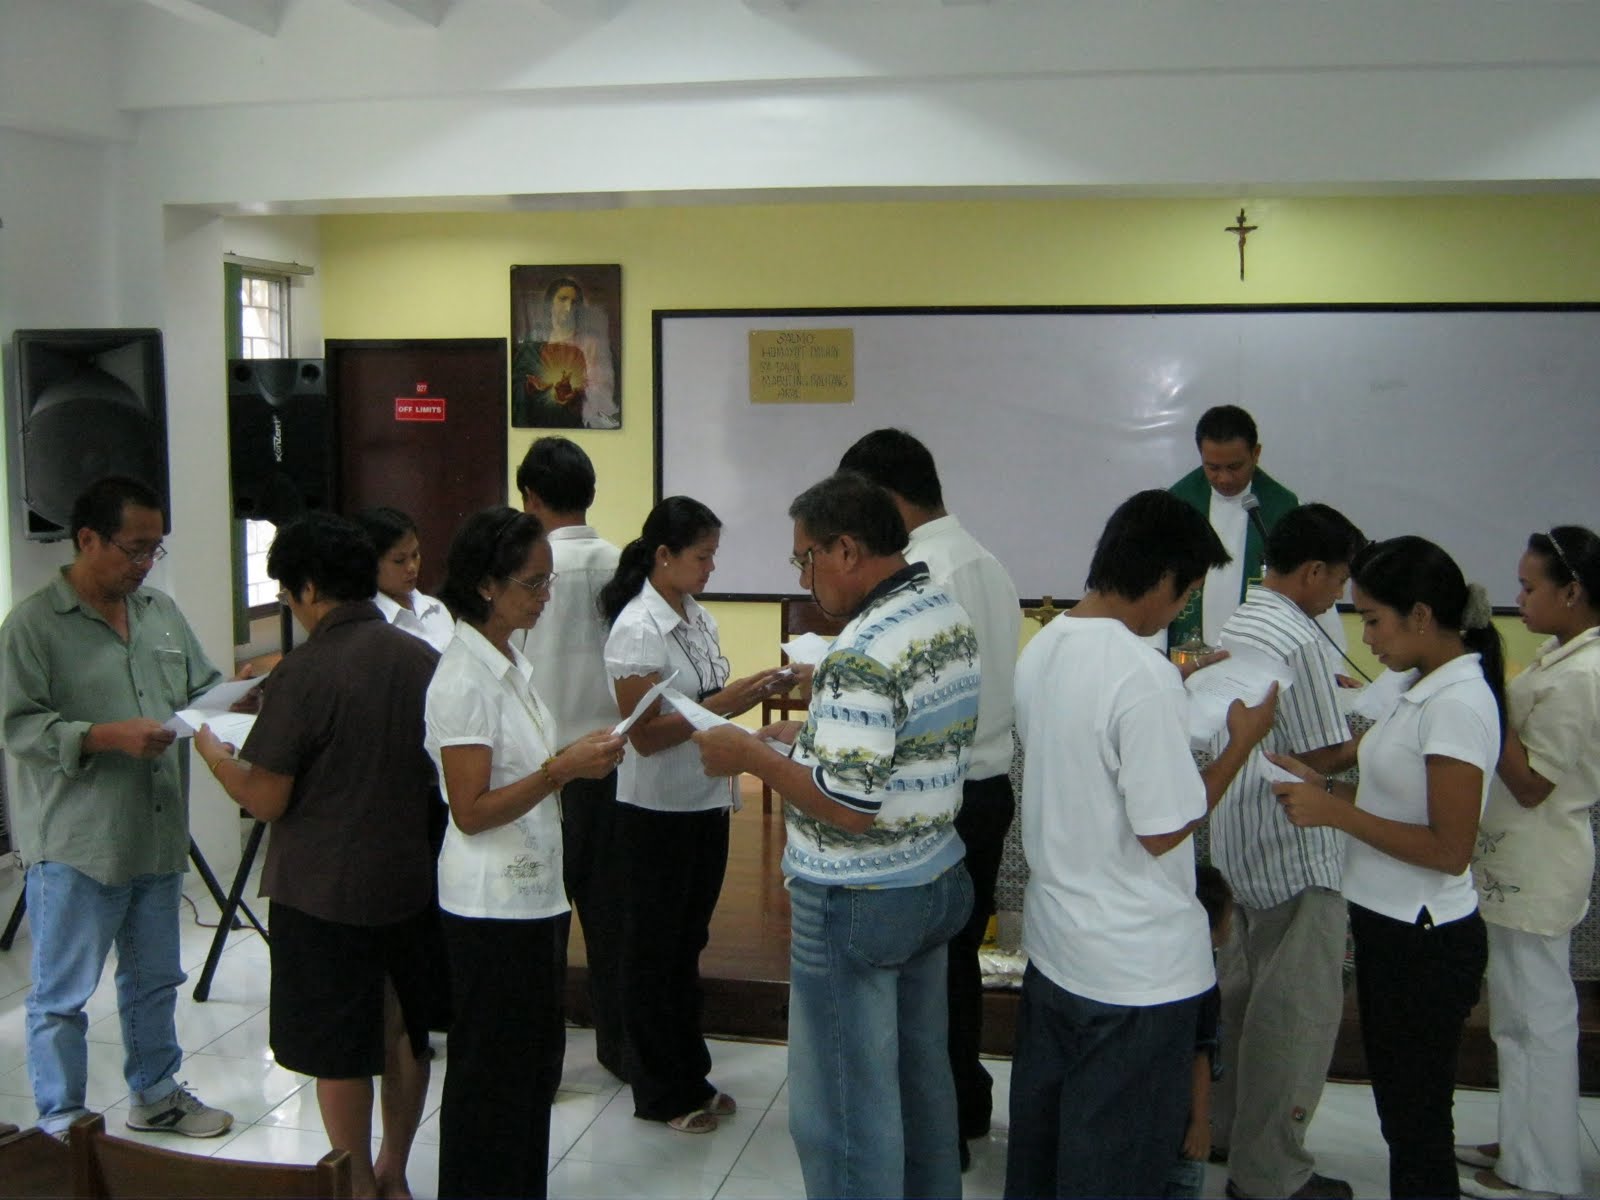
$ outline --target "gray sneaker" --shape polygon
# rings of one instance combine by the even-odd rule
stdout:
[[[154,1104],[132,1106],[125,1125],[131,1130],[175,1133],[194,1138],[206,1138],[218,1136],[229,1130],[234,1122],[232,1114],[223,1110],[207,1106],[182,1085]]]

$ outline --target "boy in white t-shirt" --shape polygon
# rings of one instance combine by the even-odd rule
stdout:
[[[1205,518],[1166,491],[1147,491],[1130,498],[1113,513],[1096,547],[1083,600],[1030,641],[1016,668],[1016,720],[1026,754],[1023,782],[1023,842],[1030,870],[1024,905],[1024,948],[1030,959],[1018,1019],[1010,1109],[1012,1118],[1005,1193],[1009,1196],[1160,1196],[1174,1147],[1184,1140],[1199,1000],[1215,983],[1205,914],[1195,895],[1192,833],[1272,724],[1276,693],[1254,709],[1235,702],[1228,714],[1229,743],[1205,771],[1197,773],[1190,755],[1186,697],[1178,669],[1141,640],[1169,624],[1210,569],[1229,558]]]

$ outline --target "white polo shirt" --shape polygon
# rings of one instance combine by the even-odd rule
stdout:
[[[411,609],[406,608],[380,590],[372,599],[389,623],[426,642],[442,654],[448,645],[454,633],[455,623],[442,601],[417,591],[411,593]]]
[[[921,562],[927,565],[932,581],[944,588],[966,612],[977,637],[982,673],[977,731],[972,751],[968,778],[980,780],[1009,773],[1013,755],[1012,739],[1014,674],[1021,629],[1020,601],[1014,583],[1003,565],[965,530],[956,517],[948,515],[922,524],[911,532],[904,556],[908,563]]]
[[[1107,1005],[1150,1006],[1185,999],[1209,990],[1215,979],[1207,918],[1195,894],[1195,862],[1192,838],[1157,858],[1137,838],[1172,832],[1206,813],[1206,789],[1190,754],[1186,695],[1178,669],[1117,620],[1064,616],[1051,621],[1025,648],[1016,671],[1016,718],[1025,753],[1021,834],[1030,872],[1025,894],[1023,948],[1036,967],[1058,987]]]
[[[1480,813],[1497,763],[1501,743],[1500,722],[1494,697],[1483,677],[1478,654],[1461,655],[1415,681],[1401,696],[1398,703],[1366,733],[1359,746],[1360,779],[1356,807],[1388,819],[1420,825],[1428,821],[1426,759],[1430,754],[1467,762],[1483,770]],[[1342,891],[1350,902],[1408,924],[1416,923],[1424,906],[1435,925],[1469,916],[1478,906],[1470,868],[1454,876],[1398,860],[1353,837],[1347,837]]]
[[[508,660],[475,628],[463,621],[439,661],[427,693],[425,746],[444,780],[441,750],[448,746],[487,745],[491,753],[490,789],[500,788],[533,774],[553,752],[553,717],[531,685],[531,666],[514,646]],[[439,859],[439,903],[444,910],[467,918],[538,919],[569,911],[563,879],[562,840],[558,800],[551,795],[511,823],[468,836],[450,821]]]
[[[1497,774],[1492,781],[1473,864],[1483,918],[1490,923],[1546,937],[1567,933],[1586,915],[1596,855],[1589,811],[1600,796],[1600,630],[1593,627],[1561,646],[1553,637],[1541,647],[1534,661],[1507,685],[1508,719],[1524,744],[1531,768],[1555,786],[1543,802],[1532,808],[1521,807]]]
[[[690,596],[684,598],[686,617],[681,618],[646,579],[640,593],[624,607],[612,627],[603,652],[615,708],[615,680],[638,676],[654,676],[664,679],[677,671],[674,689],[696,700],[723,687],[729,678],[729,663],[721,654],[716,623],[709,613]],[[669,812],[701,811],[730,806],[733,793],[728,779],[707,777],[696,745],[689,740],[646,757],[629,743],[618,776],[617,801],[638,807]]]
[[[599,592],[615,573],[620,551],[585,525],[554,528],[548,534],[556,580],[540,618],[532,629],[513,634],[512,640],[532,663],[534,687],[556,715],[558,746],[588,733],[613,726],[618,719],[603,656],[609,630],[598,604]]]

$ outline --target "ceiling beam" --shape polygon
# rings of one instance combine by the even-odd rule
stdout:
[[[454,0],[346,0],[353,6],[390,25],[405,28],[438,28],[453,6]]]
[[[242,29],[269,37],[277,35],[288,0],[143,0],[147,4],[193,23],[234,31]]]

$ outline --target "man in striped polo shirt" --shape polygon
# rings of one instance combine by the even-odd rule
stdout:
[[[1233,889],[1237,908],[1232,933],[1219,961],[1223,1029],[1222,1076],[1215,1099],[1214,1141],[1229,1162],[1229,1197],[1350,1197],[1350,1185],[1314,1172],[1314,1159],[1304,1148],[1306,1130],[1319,1102],[1342,1014],[1346,908],[1339,891],[1342,851],[1336,830],[1295,827],[1286,819],[1254,756],[1240,771],[1210,819],[1211,855]],[[1332,608],[1346,588],[1352,558],[1365,538],[1340,512],[1319,503],[1291,509],[1270,529],[1265,546],[1265,575],[1221,628],[1220,645],[1233,652],[1271,656],[1292,670],[1295,682],[1281,691],[1273,726],[1260,749],[1294,755],[1324,773],[1352,766],[1356,747],[1338,703],[1334,674],[1315,618]]]
[[[816,670],[808,719],[762,731],[792,748],[787,755],[730,724],[694,735],[709,774],[754,773],[785,797],[788,841],[783,861],[792,907],[789,1042],[790,1125],[810,1197],[960,1196],[955,1089],[946,1044],[946,945],[967,919],[974,895],[954,823],[976,728],[980,679],[977,639],[967,614],[919,563],[906,564],[906,525],[887,491],[848,471],[814,485],[793,502],[794,564],[823,611],[849,620]]]

